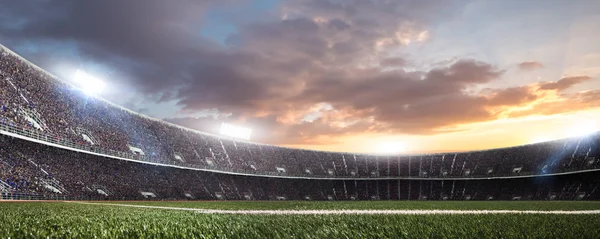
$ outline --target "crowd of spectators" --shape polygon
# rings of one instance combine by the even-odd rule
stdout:
[[[10,127],[42,135],[83,148],[95,151],[101,150],[107,154],[139,160],[202,169],[208,169],[251,174],[313,177],[376,178],[398,177],[451,178],[474,177],[498,177],[555,173],[600,168],[600,134],[594,134],[590,136],[503,149],[458,153],[413,155],[409,156],[397,155],[389,156],[325,152],[285,148],[240,141],[185,129],[134,113],[97,98],[87,96],[76,88],[53,77],[7,50],[0,47],[0,126]]]
[[[49,179],[51,176],[38,169],[37,171],[33,165],[34,163],[24,158],[20,152],[14,149],[18,148],[13,145],[8,144],[7,138],[0,138],[0,162],[0,180],[2,180],[3,184],[15,190],[24,191],[34,193],[39,193],[44,191],[40,181],[44,179]]]
[[[439,180],[419,180],[389,179],[372,180],[348,179],[343,180],[321,179],[298,179],[235,175],[152,165],[140,162],[119,160],[49,146],[7,136],[0,135],[0,180],[10,185],[9,192],[68,196],[74,198],[118,200],[145,200],[144,192],[151,192],[154,196],[150,199],[163,200],[277,200],[283,199],[290,200],[492,200],[513,200],[517,199],[540,200],[560,199],[565,200],[600,200],[600,172],[592,172],[546,177],[500,179],[460,180],[453,179]],[[56,182],[53,186],[60,189],[59,193],[44,186],[49,182]]]

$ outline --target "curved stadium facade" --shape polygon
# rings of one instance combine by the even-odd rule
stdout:
[[[508,148],[456,153],[408,155],[376,155],[326,152],[287,148],[241,141],[191,130],[138,114],[98,98],[88,98],[79,90],[49,74],[2,46],[0,52],[0,185],[3,197],[36,198],[109,199],[219,199],[242,200],[523,200],[600,200],[600,134]]]

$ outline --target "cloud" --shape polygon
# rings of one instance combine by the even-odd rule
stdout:
[[[575,85],[592,79],[591,77],[587,76],[574,76],[572,77],[566,77],[559,80],[555,82],[546,82],[541,84],[539,88],[541,90],[556,90],[561,91],[569,88]]]
[[[201,131],[215,134],[219,134],[220,125],[224,122],[251,128],[253,132],[251,138],[252,141],[270,144],[291,145],[302,143],[315,144],[313,145],[335,143],[339,142],[339,137],[346,135],[350,135],[356,132],[366,131],[371,125],[365,123],[353,124],[346,127],[334,126],[326,119],[319,118],[311,122],[302,122],[295,124],[287,124],[278,120],[276,116],[252,117],[246,117],[232,116],[224,118],[204,117],[191,117],[165,118],[166,121]]]
[[[92,2],[84,2],[73,0],[57,1],[34,0],[25,2],[19,1],[10,1],[3,4],[0,15],[10,16],[12,20],[22,23],[12,28],[9,23],[0,24],[3,43],[9,45],[17,45],[23,42],[28,42],[40,48],[49,43],[71,44],[77,55],[71,56],[76,61],[85,61],[96,64],[100,63],[123,74],[130,85],[134,85],[139,90],[146,93],[155,93],[171,85],[168,79],[177,78],[186,62],[194,58],[208,58],[211,53],[204,50],[212,47],[214,43],[200,37],[193,30],[203,22],[204,13],[210,7],[217,4],[226,4],[219,1],[179,1],[168,2],[157,0],[142,1],[138,0],[124,2],[115,0]],[[51,49],[45,54],[50,55],[58,53],[57,49]]]
[[[142,106],[150,111],[151,103],[173,101],[178,113],[165,120],[189,127],[215,133],[222,120],[255,128],[255,141],[277,144],[327,144],[349,135],[365,133],[434,134],[456,130],[457,125],[488,121],[506,117],[519,117],[537,113],[525,107],[549,113],[557,112],[566,102],[578,105],[580,109],[594,107],[583,100],[595,100],[595,93],[561,94],[556,92],[590,79],[572,77],[553,82],[495,89],[489,89],[487,85],[502,80],[506,70],[480,60],[455,58],[417,70],[408,68],[409,56],[396,54],[398,49],[428,42],[431,23],[450,17],[449,4],[437,4],[426,1],[353,1],[298,0],[284,1],[279,8],[255,21],[233,21],[236,30],[221,43],[202,36],[201,30],[209,10],[239,1],[186,1],[134,0],[125,2],[114,0],[89,2],[75,1],[32,0],[28,1],[8,1],[0,11],[0,39],[9,46],[21,47],[24,41],[38,48],[32,59],[48,69],[57,54],[67,52],[59,46],[68,45],[74,55],[63,55],[65,62],[99,64],[117,73],[107,80],[148,103]],[[210,109],[219,112],[222,117],[186,117]],[[530,61],[518,64],[520,69],[531,70],[543,67],[539,62]]]
[[[531,71],[539,69],[544,67],[545,66],[541,63],[536,61],[524,61],[526,62],[519,63],[518,66],[519,69],[525,71]]]
[[[475,85],[488,83],[500,77],[504,72],[486,63],[470,60],[463,60],[442,68],[435,68],[428,72],[408,72],[401,70],[383,71],[379,69],[357,70],[342,72],[333,72],[309,83],[303,91],[292,99],[293,102],[328,102],[336,109],[345,109],[352,112],[358,118],[373,117],[375,129],[400,133],[434,133],[438,128],[459,123],[465,123],[489,119],[494,115],[485,108],[490,104],[484,96],[466,94],[465,90]]]
[[[406,60],[402,58],[398,57],[389,57],[391,58],[386,58],[381,60],[380,63],[381,66],[392,67],[402,67],[406,65]]]
[[[245,118],[244,123],[268,117],[271,121],[269,128],[274,135],[267,137],[287,144],[308,143],[323,143],[316,140],[320,136],[321,140],[331,141],[336,136],[368,132],[387,132],[421,134],[439,133],[443,127],[462,123],[477,122],[492,119],[498,115],[487,107],[521,104],[523,101],[536,99],[529,91],[520,89],[494,90],[491,97],[480,95],[469,95],[463,91],[470,86],[487,83],[499,78],[504,72],[486,63],[470,60],[463,60],[443,68],[436,68],[427,73],[407,72],[401,70],[389,71],[381,71],[377,69],[322,72],[321,77],[312,80],[293,96],[276,98],[267,97],[262,105],[277,104],[277,107],[265,108],[267,116],[257,116]],[[322,101],[332,106],[326,111],[321,111],[319,118],[311,122],[303,121],[304,116],[311,113]],[[240,120],[234,116],[228,120]]]
[[[528,116],[541,115],[551,115],[572,113],[583,110],[599,108],[600,104],[600,90],[591,90],[593,91],[588,91],[573,93],[571,94],[559,95],[555,97],[549,97],[529,107],[520,110],[516,110],[510,113],[509,117],[515,118]]]

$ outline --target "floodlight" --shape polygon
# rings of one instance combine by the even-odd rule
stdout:
[[[252,132],[253,131],[249,128],[237,126],[225,123],[222,123],[220,133],[221,134],[225,136],[242,139],[247,140],[249,140]]]
[[[74,80],[77,85],[81,88],[83,92],[89,95],[94,95],[102,92],[102,91],[105,87],[105,83],[99,79],[93,76],[92,76],[81,70],[77,70],[75,74]]]

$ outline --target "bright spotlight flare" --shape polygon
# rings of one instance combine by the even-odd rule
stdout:
[[[242,126],[237,126],[225,123],[222,123],[220,131],[220,134],[225,136],[247,140],[249,140],[251,135],[252,131],[250,128],[240,127]]]
[[[74,78],[74,82],[81,88],[83,92],[89,95],[94,95],[100,93],[104,90],[105,86],[105,83],[99,79],[93,76],[92,76],[81,70],[77,70]]]

